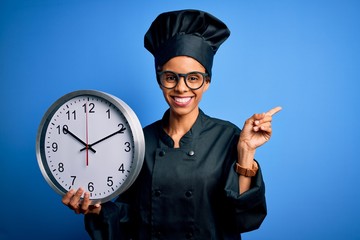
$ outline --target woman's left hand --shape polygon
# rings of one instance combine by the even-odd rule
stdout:
[[[254,151],[260,146],[267,142],[271,138],[272,132],[271,124],[272,116],[278,112],[283,108],[280,107],[275,107],[267,112],[260,114],[254,114],[253,116],[246,120],[239,139],[238,148],[245,149],[249,151]]]

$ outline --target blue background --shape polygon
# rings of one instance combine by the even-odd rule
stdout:
[[[61,197],[54,192],[44,180],[38,167],[35,152],[35,140],[40,120],[47,109],[53,102],[66,93],[81,89],[95,89],[108,92],[121,98],[133,108],[144,126],[160,118],[167,107],[155,80],[153,58],[143,47],[143,36],[153,19],[163,11],[187,8],[199,8],[210,12],[225,22],[232,31],[232,36],[222,46],[216,56],[213,71],[213,79],[209,91],[204,95],[201,107],[207,114],[229,120],[242,127],[244,120],[256,112],[262,112],[280,104],[284,109],[275,116],[273,124],[274,134],[272,140],[257,151],[256,158],[260,161],[267,187],[268,215],[260,229],[243,235],[244,240],[333,239],[360,239],[359,227],[360,201],[358,169],[360,165],[358,155],[360,130],[358,124],[359,110],[360,14],[360,2],[343,0],[328,1],[304,0],[262,0],[213,1],[209,0],[160,1],[60,0],[1,0],[0,5],[0,156],[1,212],[0,239],[87,239],[82,215],[76,215],[61,204]]]

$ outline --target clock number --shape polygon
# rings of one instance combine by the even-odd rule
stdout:
[[[95,108],[95,104],[93,103],[89,103],[89,113],[95,113],[94,108]],[[84,107],[84,111],[86,114],[87,110],[87,104],[86,103],[81,107]]]
[[[63,172],[64,170],[64,164],[60,162],[58,165],[58,170],[59,172]]]
[[[58,148],[58,144],[55,142],[53,142],[52,145],[52,150],[53,152],[57,152]]]
[[[66,134],[68,133],[67,129],[68,131],[68,126],[66,125],[64,125],[62,129],[62,131],[65,135]],[[60,125],[57,126],[58,132],[58,134],[61,134],[61,129]]]
[[[93,182],[89,182],[88,187],[89,192],[93,192],[94,190],[94,188],[93,184],[94,186]]]
[[[107,184],[109,187],[113,186],[113,183],[112,178],[114,177],[109,176],[107,179]]]
[[[69,126],[65,125],[63,127],[63,133],[66,134],[68,133],[68,127]]]
[[[125,164],[121,164],[121,165],[118,170],[119,172],[120,170],[123,174],[125,172],[124,165]]]
[[[95,113],[95,111],[93,110],[95,106],[95,104],[93,103],[91,103],[89,104],[90,108],[89,113]]]
[[[76,177],[77,176],[71,176],[72,179],[73,177],[72,184],[73,185],[74,185]]]
[[[131,146],[129,142],[125,142],[125,144],[123,144],[127,147],[123,150],[125,150],[125,152],[130,152],[131,151],[131,147],[129,146]]]
[[[121,130],[121,134],[122,132],[123,134],[126,129],[122,123],[121,123],[117,125],[119,126],[117,127],[121,127],[120,132]]]
[[[109,108],[106,112],[108,116],[108,119],[110,119],[110,110]]]
[[[67,111],[66,113],[69,121],[70,119],[71,121],[71,116],[75,121],[76,119],[76,112],[74,109],[74,111],[70,113],[70,111]]]

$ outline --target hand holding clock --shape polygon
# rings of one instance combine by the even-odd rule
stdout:
[[[90,201],[90,196],[89,192],[85,192],[84,188],[79,188],[79,189],[75,191],[76,190],[72,189],[65,194],[62,199],[62,203],[67,206],[71,209],[77,214],[86,214],[90,213],[95,214],[99,214],[101,210],[101,205],[98,203],[93,205],[91,199]],[[63,130],[67,132],[76,139],[85,145],[85,147],[79,150],[82,151],[86,149],[92,150],[95,154],[96,151],[91,147],[99,143],[116,135],[117,134],[123,133],[126,129],[123,124],[119,124],[120,129],[113,133],[91,144],[86,144],[68,130],[69,129]]]
[[[97,204],[92,205],[92,201],[90,200],[90,196],[89,192],[85,192],[85,190],[81,188],[79,188],[76,192],[73,188],[65,194],[62,199],[62,203],[67,206],[71,209],[77,214],[90,214],[88,213],[95,214],[99,214],[101,210],[101,204],[97,203]],[[84,194],[83,198],[80,197]]]

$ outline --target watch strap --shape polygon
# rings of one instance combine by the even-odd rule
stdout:
[[[252,168],[245,168],[243,167],[238,163],[235,164],[235,171],[239,174],[243,176],[250,177],[251,177],[255,176],[258,170],[258,166],[256,162],[254,161],[252,165]]]

